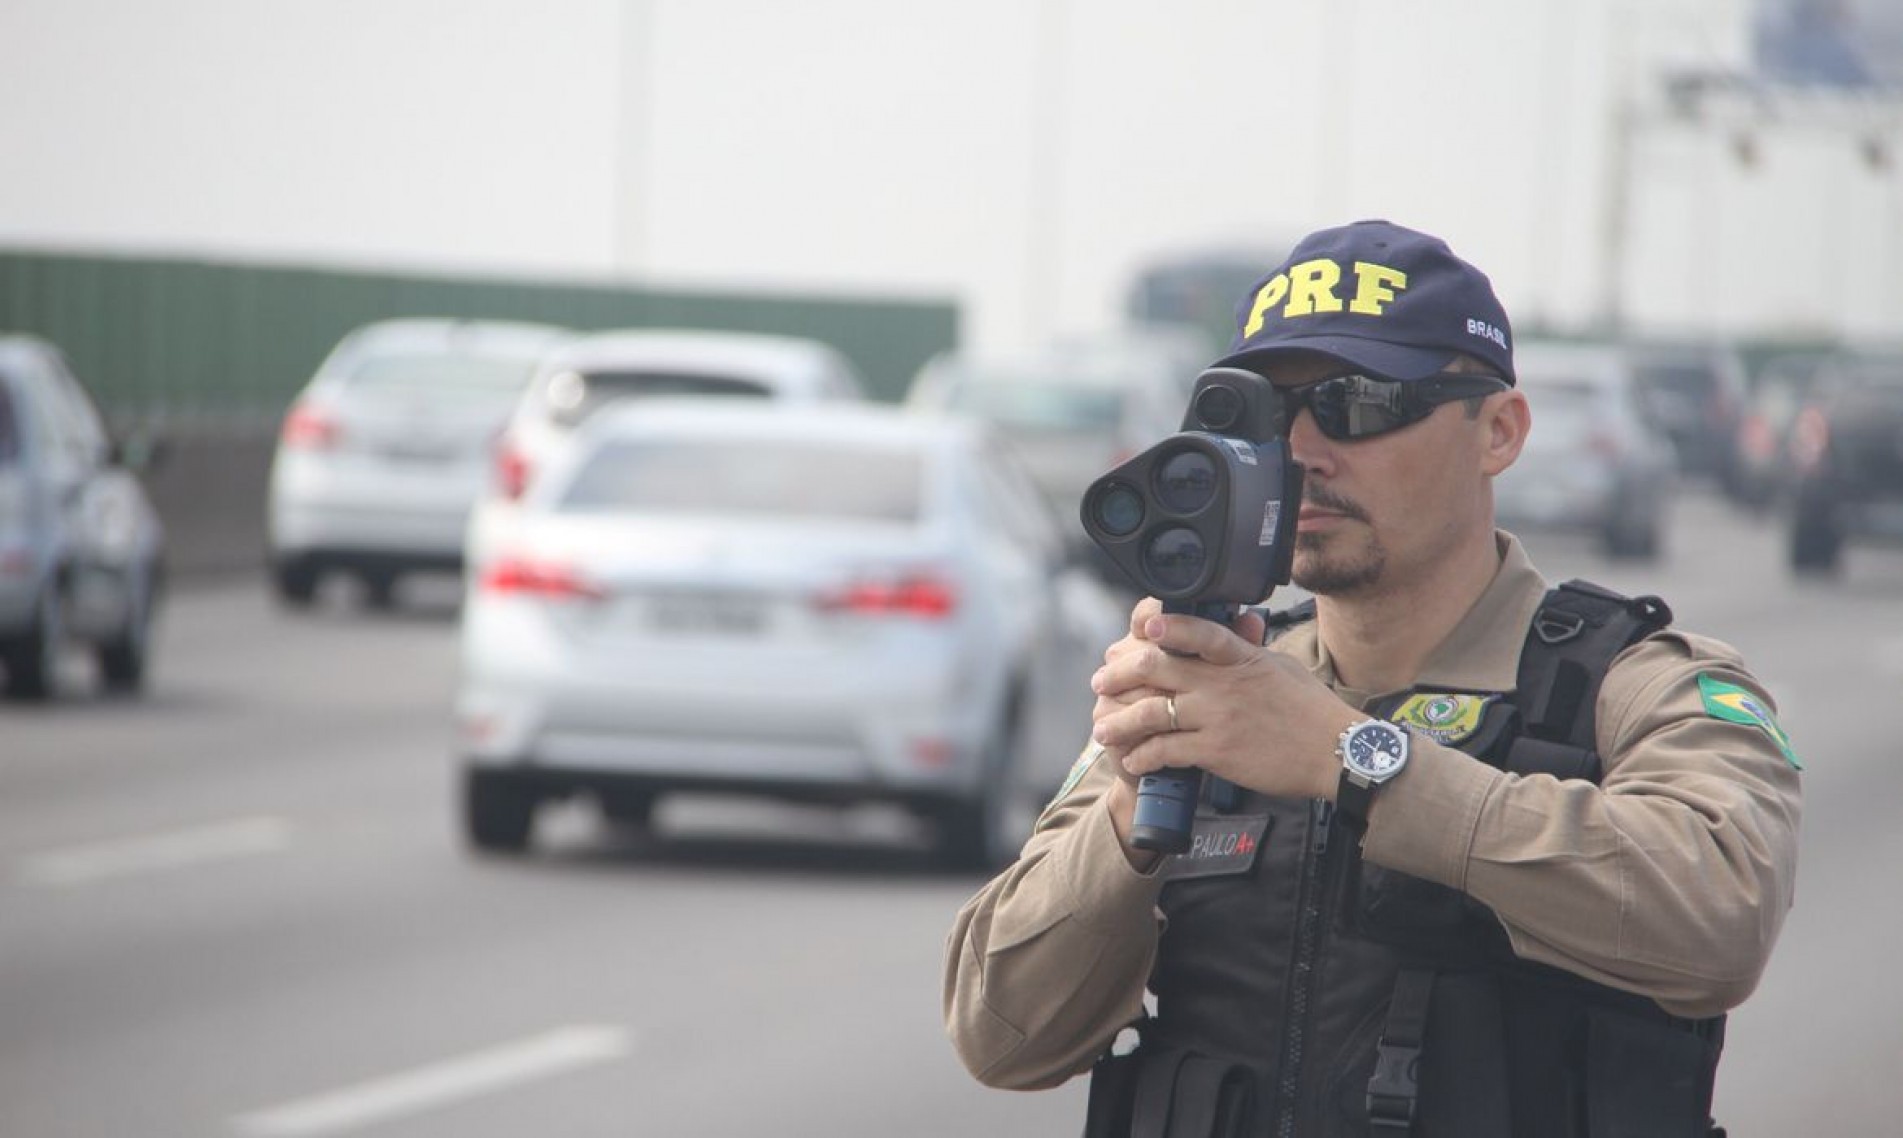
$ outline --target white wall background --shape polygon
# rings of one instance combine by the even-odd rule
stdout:
[[[1748,0],[964,0],[568,0],[533,6],[505,0],[5,0],[0,5],[0,243],[41,248],[105,249],[684,284],[948,296],[966,303],[966,339],[993,348],[1111,324],[1130,272],[1146,255],[1187,246],[1275,245],[1318,225],[1377,215],[1437,232],[1491,273],[1518,322],[1584,327],[1616,304],[1634,322],[1679,330],[1903,332],[1903,128],[1893,106],[1873,119],[1898,160],[1876,172],[1859,160],[1855,140],[1789,121],[1762,134],[1756,170],[1742,170],[1712,126],[1645,119],[1616,147],[1617,97],[1661,59],[1711,69],[1741,67],[1750,49]],[[1612,262],[1607,227],[1623,201],[1624,262]]]

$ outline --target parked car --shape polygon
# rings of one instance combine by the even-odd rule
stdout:
[[[283,422],[270,474],[267,535],[272,578],[279,599],[296,607],[312,603],[324,574],[341,570],[361,579],[366,600],[375,607],[389,606],[402,576],[415,572],[458,573],[469,514],[486,485],[494,440],[531,379],[537,361],[567,334],[559,328],[529,323],[435,319],[403,319],[368,324],[343,337],[296,399]]]
[[[1640,343],[1631,347],[1631,358],[1644,416],[1670,438],[1681,472],[1729,489],[1735,477],[1735,440],[1746,391],[1746,371],[1740,353],[1730,344],[1716,342],[1693,344]]]
[[[1801,574],[1828,574],[1840,571],[1843,546],[1850,541],[1903,542],[1903,351],[1891,353],[1860,352],[1837,357],[1819,371],[1793,424],[1790,448],[1796,482],[1792,491],[1789,533],[1791,566]]]
[[[495,449],[492,477],[467,531],[465,546],[467,563],[478,564],[512,522],[516,507],[537,474],[550,465],[576,430],[603,409],[625,400],[681,396],[804,403],[864,400],[866,386],[855,367],[842,353],[817,339],[721,330],[633,329],[599,332],[579,337],[546,355],[515,407]]]
[[[1126,459],[1180,429],[1193,383],[1208,361],[1203,337],[1192,330],[1163,325],[1131,328],[1106,336],[1050,343],[1028,351],[993,354],[954,352],[935,357],[922,368],[907,391],[906,404],[916,410],[969,415],[992,423],[1015,443],[1052,510],[1063,520],[1070,549],[1086,556],[1093,554],[1079,517],[1080,504],[1089,483]],[[1116,574],[1106,561],[1094,562],[1104,574]]]
[[[57,693],[59,658],[70,643],[91,649],[106,689],[137,692],[147,680],[152,626],[163,580],[163,530],[156,512],[120,446],[111,440],[96,405],[55,346],[34,336],[0,335],[0,665],[8,698],[40,701]]]
[[[1791,430],[1804,403],[1813,377],[1831,356],[1823,352],[1784,353],[1768,359],[1754,372],[1737,427],[1731,496],[1741,504],[1760,509],[1776,503],[1795,482],[1790,453]]]
[[[458,713],[465,835],[478,850],[517,851],[528,846],[538,805],[568,795],[592,795],[610,819],[643,825],[659,796],[675,792],[758,795],[821,803],[896,802],[936,822],[940,849],[959,863],[992,864],[1012,857],[1088,730],[1088,675],[1126,616],[1113,605],[1090,631],[1079,632],[1063,592],[1092,577],[1062,568],[1059,532],[1016,465],[981,423],[913,415],[882,405],[785,406],[674,399],[607,409],[592,418],[529,488],[511,532],[470,585],[463,612]],[[1052,699],[1070,700],[1064,744],[1031,748],[1020,743]]]
[[[1659,557],[1676,479],[1676,460],[1668,439],[1649,425],[1639,399],[1636,374],[1625,351],[1618,346],[1522,340],[1515,350],[1516,373],[1532,409],[1532,428],[1518,461],[1495,480],[1496,513],[1507,529],[1568,529],[1596,535],[1609,557],[1650,559]]]

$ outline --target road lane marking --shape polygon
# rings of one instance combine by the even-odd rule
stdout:
[[[291,827],[283,817],[254,816],[177,830],[50,850],[25,857],[13,877],[22,884],[52,888],[69,887],[114,878],[163,871],[276,851],[290,844]]]
[[[601,1025],[571,1025],[529,1038],[239,1116],[233,1124],[237,1132],[255,1138],[303,1138],[340,1133],[482,1095],[577,1068],[621,1058],[630,1051],[631,1037],[624,1028]]]

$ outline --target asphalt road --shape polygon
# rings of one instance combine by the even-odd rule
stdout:
[[[334,604],[308,617],[276,612],[256,581],[235,580],[176,593],[160,627],[154,691],[139,703],[94,697],[84,660],[69,661],[69,699],[49,709],[0,708],[0,1133],[4,1138],[337,1135],[402,1136],[1052,1135],[1078,1132],[1083,1086],[1030,1095],[988,1091],[968,1081],[942,1040],[937,999],[942,936],[976,880],[935,871],[903,818],[682,802],[663,808],[659,840],[616,838],[579,807],[557,818],[539,852],[522,862],[475,859],[459,848],[451,812],[448,711],[454,681],[455,609],[441,591],[381,617]],[[1545,571],[1667,596],[1685,625],[1733,641],[1781,698],[1784,723],[1807,762],[1807,814],[1798,905],[1761,991],[1734,1016],[1718,1099],[1733,1136],[1894,1132],[1903,1098],[1903,910],[1892,893],[1903,854],[1903,764],[1889,727],[1903,696],[1903,552],[1854,551],[1842,582],[1792,586],[1775,530],[1702,497],[1684,503],[1663,565],[1609,565],[1574,538],[1529,539]]]

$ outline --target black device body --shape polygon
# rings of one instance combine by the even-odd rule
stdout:
[[[1180,433],[1170,436],[1103,475],[1088,487],[1080,509],[1086,533],[1142,593],[1160,598],[1166,612],[1185,613],[1229,625],[1243,606],[1261,603],[1290,576],[1303,476],[1289,449],[1284,401],[1265,377],[1238,368],[1208,368],[1197,379]],[[1141,778],[1130,840],[1137,847],[1179,854],[1188,848],[1202,775],[1197,768],[1172,768]]]

